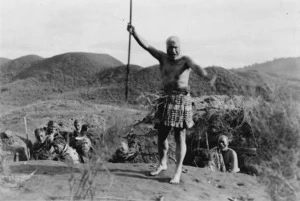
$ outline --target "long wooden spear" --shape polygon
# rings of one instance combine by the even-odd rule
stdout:
[[[130,65],[130,61],[131,45],[131,34],[129,31],[129,38],[128,53],[127,71],[126,78],[126,82],[125,97],[126,103],[128,100],[128,87],[129,75]],[[132,20],[132,0],[130,0],[130,19],[129,23],[131,26]]]
[[[31,159],[30,158],[30,152],[28,146],[29,138],[28,140],[28,136],[27,121],[26,116],[25,114],[24,119],[25,130],[26,136],[26,148],[25,152],[26,150],[27,160]]]

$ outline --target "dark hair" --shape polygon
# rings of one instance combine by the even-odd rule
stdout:
[[[87,124],[83,124],[81,128],[81,130],[82,132],[87,131],[90,126]]]
[[[45,130],[44,128],[37,128],[37,130],[36,128],[34,132],[36,139],[38,135],[43,132],[44,132],[46,135]]]
[[[54,125],[54,121],[52,120],[50,120],[47,125],[49,128],[49,126],[53,126]]]

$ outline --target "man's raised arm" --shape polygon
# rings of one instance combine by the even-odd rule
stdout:
[[[136,31],[134,27],[130,24],[128,24],[127,28],[128,32],[130,32],[140,46],[147,51],[154,57],[159,60],[160,58],[160,51],[159,51],[152,46],[147,43],[147,41],[142,38]]]

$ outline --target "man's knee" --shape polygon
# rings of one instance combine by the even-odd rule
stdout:
[[[161,126],[158,130],[158,138],[163,140],[167,138],[171,129],[170,127],[165,126]]]

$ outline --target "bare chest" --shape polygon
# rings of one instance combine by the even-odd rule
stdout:
[[[228,152],[222,152],[223,159],[225,163],[226,164],[230,164],[232,159],[232,155],[230,151],[226,151]]]
[[[162,77],[177,78],[181,77],[179,76],[184,76],[185,74],[189,74],[189,68],[188,68],[184,59],[182,59],[175,61],[168,61],[166,58],[161,64],[161,73]]]

